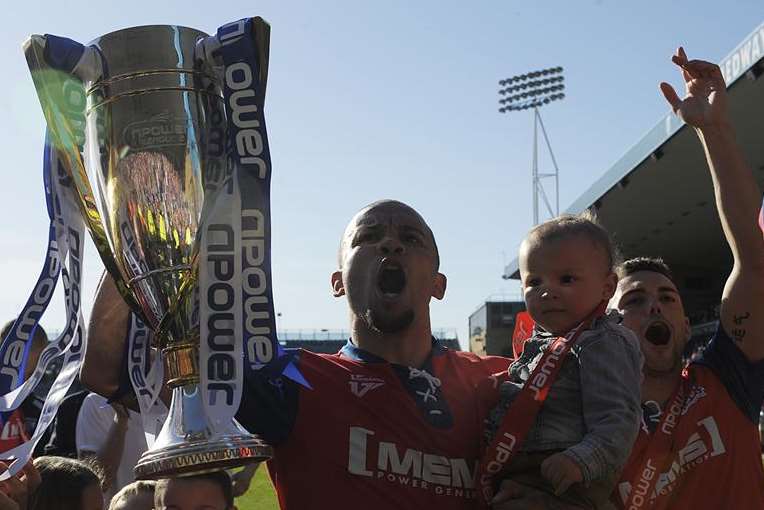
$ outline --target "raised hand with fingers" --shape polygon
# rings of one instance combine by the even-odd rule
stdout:
[[[725,82],[719,66],[715,64],[700,60],[689,60],[683,48],[679,47],[671,60],[680,68],[685,84],[685,96],[681,100],[674,88],[666,82],[660,83],[660,89],[676,114],[686,123],[696,128],[701,128],[720,125],[727,121],[727,99]]]

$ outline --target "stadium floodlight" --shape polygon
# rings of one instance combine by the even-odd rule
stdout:
[[[530,72],[499,80],[499,94],[503,97],[498,101],[501,105],[499,112],[504,113],[534,109],[533,157],[532,168],[533,208],[533,222],[536,226],[539,222],[539,195],[543,200],[550,216],[555,216],[559,214],[559,170],[539,110],[543,106],[564,99],[564,85],[563,67],[559,66]],[[538,129],[539,125],[554,167],[554,173],[539,173],[538,156]],[[553,211],[540,179],[552,177],[555,179],[555,207]]]

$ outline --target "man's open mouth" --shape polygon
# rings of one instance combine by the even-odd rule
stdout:
[[[404,290],[406,283],[406,276],[402,267],[396,262],[383,261],[378,273],[377,282],[377,286],[381,293],[386,297],[394,297],[398,295]]]
[[[660,346],[666,345],[669,343],[671,336],[671,329],[664,321],[656,321],[649,325],[645,331],[644,338],[653,345]]]

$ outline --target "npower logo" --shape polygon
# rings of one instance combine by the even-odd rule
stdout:
[[[195,131],[189,127],[190,120],[183,117],[174,117],[167,112],[163,112],[149,118],[132,123],[126,126],[123,132],[123,139],[133,150],[171,146],[186,145],[188,138],[186,133]]]
[[[475,475],[478,462],[473,459],[453,458],[400,446],[395,443],[379,440],[374,431],[360,427],[350,427],[349,432],[348,472],[354,475],[372,478],[382,483],[391,483],[409,487],[413,489],[431,491],[438,495],[458,497],[471,499],[475,497]]]
[[[260,118],[260,112],[257,104],[255,88],[257,84],[251,66],[245,60],[225,66],[225,85],[229,92],[227,101],[233,127],[232,135],[237,155],[242,165],[255,165],[258,178],[262,179],[266,178],[268,169],[263,156],[265,144]],[[239,20],[221,28],[221,34],[219,38],[221,45],[228,45],[236,43],[244,36],[247,26],[245,20]]]
[[[532,374],[532,378],[528,382],[528,388],[534,392],[534,400],[539,401],[543,401],[546,393],[544,390],[547,384],[551,384],[550,380],[559,363],[560,363],[568,344],[578,328],[572,332],[566,337],[561,337],[551,345],[548,355],[542,358],[543,362],[538,372]]]

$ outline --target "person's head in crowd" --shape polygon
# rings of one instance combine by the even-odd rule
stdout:
[[[157,482],[154,495],[154,510],[195,510],[201,508],[205,510],[235,510],[232,483],[230,476],[224,471],[215,471],[192,476],[163,479]]]
[[[439,253],[432,231],[420,214],[411,207],[401,202],[392,200],[381,200],[366,206],[353,217],[347,226],[342,237],[338,254],[338,270],[332,274],[331,280],[334,296],[347,296],[352,321],[357,321],[355,325],[380,334],[396,334],[412,326],[416,328],[429,328],[429,304],[432,297],[442,300],[446,287],[446,277],[439,272]]]
[[[154,494],[156,485],[156,481],[135,481],[125,486],[112,497],[108,510],[152,510],[154,507]]]
[[[34,465],[39,473],[41,482],[30,498],[29,510],[102,510],[104,505],[101,481],[95,470],[86,463],[80,460],[51,456],[43,456],[34,459]]]
[[[521,244],[519,255],[519,268],[524,297],[528,311],[536,323],[548,332],[558,335],[564,335],[594,311],[603,301],[608,302],[616,290],[617,278],[615,271],[617,253],[609,234],[589,213],[578,216],[563,215],[547,221],[531,229]]]
[[[42,326],[38,324],[34,330],[34,333],[32,337],[32,342],[29,348],[29,356],[27,360],[24,372],[24,380],[28,379],[31,376],[35,369],[40,355],[42,351],[48,344],[49,340],[47,335]],[[4,325],[0,331],[0,339],[4,339],[10,332],[16,320],[10,320]]]
[[[660,258],[641,257],[628,260],[621,264],[618,270],[620,278],[616,295],[613,300],[615,307],[623,314],[625,326],[634,331],[640,341],[640,346],[645,357],[645,375],[677,374],[681,371],[683,350],[691,335],[690,323],[685,314],[682,301],[670,269]]]

